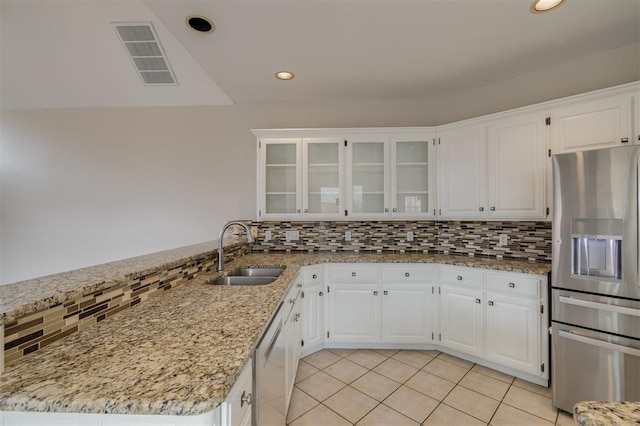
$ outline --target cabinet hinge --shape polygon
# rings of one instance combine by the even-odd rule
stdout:
[[[442,209],[438,209],[438,215],[441,216],[442,215],[441,210]]]
[[[540,305],[540,313],[543,314],[544,312],[544,305]]]
[[[545,122],[545,123],[547,126],[551,125],[551,117],[546,117]]]
[[[328,339],[330,337],[330,333],[328,330],[326,335]]]
[[[331,292],[330,291],[330,286],[327,286],[327,293]]]
[[[301,340],[301,347],[304,347],[304,340]]]
[[[438,294],[441,294],[441,289],[439,286],[438,290]]]
[[[442,144],[441,143],[440,138],[438,138],[438,145]]]
[[[305,296],[304,291],[302,291],[301,294],[301,295],[302,300]]]
[[[439,341],[441,341],[441,333],[439,333]]]
[[[436,287],[432,286],[432,294],[435,294],[435,288]]]
[[[542,373],[543,372],[545,371],[545,364],[543,364],[545,363],[541,364],[540,368]]]
[[[348,143],[348,141],[346,140],[344,140],[344,147],[347,147]]]
[[[551,149],[548,149],[548,156],[550,159],[551,155]]]
[[[433,144],[435,147],[436,142],[435,137],[433,140]]]
[[[434,207],[434,217],[436,214],[436,210]]]
[[[259,217],[261,217],[261,210],[259,210]]]
[[[546,215],[549,216],[550,212],[550,208],[548,207],[546,207]]]
[[[348,216],[348,210],[345,210],[344,212],[344,216]]]
[[[261,148],[261,141],[259,141],[259,148]]]
[[[434,332],[432,332],[432,340],[434,340]]]

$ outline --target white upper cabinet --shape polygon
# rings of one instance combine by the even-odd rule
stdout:
[[[545,120],[543,115],[535,114],[498,120],[489,124],[488,129],[488,207],[487,217],[492,218],[545,218]]]
[[[634,139],[633,144],[640,144],[640,94],[634,96]]]
[[[484,218],[486,205],[486,126],[471,126],[438,132],[438,172],[439,214],[444,217],[451,218]]]
[[[302,140],[295,138],[281,139],[264,139],[259,142],[259,180],[261,184],[258,188],[260,210],[259,217],[266,219],[274,218],[289,219],[299,218],[302,210]]]
[[[590,101],[578,101],[574,104],[570,104],[566,106],[551,110],[550,121],[551,149],[553,154],[617,146],[632,143],[632,124],[631,115],[632,95],[625,95],[616,97]]]
[[[435,132],[416,134],[392,135],[390,148],[392,169],[391,190],[391,216],[395,218],[435,218],[436,167],[435,142]]]
[[[303,217],[310,219],[339,218],[344,210],[342,193],[343,183],[343,140],[336,138],[304,138],[303,143],[303,166],[304,176],[303,185],[304,189],[303,206]]]
[[[438,136],[439,216],[448,219],[542,219],[546,217],[545,206],[545,119],[543,114],[532,114],[493,120],[483,124],[460,126],[440,132]]]
[[[347,153],[347,208],[349,216],[360,219],[371,218],[377,218],[388,215],[390,202],[389,189],[390,169],[388,137],[384,135],[372,133],[355,135],[349,138]]]

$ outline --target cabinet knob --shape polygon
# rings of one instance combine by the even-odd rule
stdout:
[[[294,317],[294,322],[298,322],[300,318],[300,313],[296,313]]]
[[[289,298],[289,303],[292,304],[296,303],[295,302],[295,299],[291,298],[290,300]]]
[[[376,296],[378,295],[378,291],[374,291],[373,293],[375,297]]]
[[[246,391],[243,391],[243,393],[241,397],[241,406],[242,408],[244,404],[251,405],[252,403],[252,394],[250,393],[247,394]]]
[[[317,275],[315,274],[313,274],[312,277],[312,279],[317,279]]]
[[[461,281],[463,278],[462,276],[458,275],[457,278],[457,280]]]
[[[352,277],[356,277],[357,273],[356,272],[352,272],[351,276],[352,274]]]
[[[489,301],[488,304],[490,306],[494,306],[494,302],[493,301]]]
[[[385,290],[383,293],[384,295],[388,295],[388,291]]]
[[[397,212],[398,211],[397,208],[393,208],[393,212]]]
[[[478,304],[482,303],[481,302],[481,300],[479,299],[475,299],[475,302]]]
[[[484,207],[479,207],[479,211],[482,212],[484,211]]]
[[[325,294],[322,292],[323,291],[319,292],[319,296],[323,296]]]
[[[299,213],[302,211],[300,209],[296,209],[296,212]]]
[[[306,207],[304,210],[304,213],[308,213],[308,209]]]
[[[410,277],[410,273],[409,272],[405,272],[404,276],[406,277]]]
[[[491,207],[490,208],[491,211],[495,211],[497,209],[493,206]]]
[[[511,282],[507,285],[511,288],[515,288],[515,283]]]
[[[384,210],[385,212],[389,212],[389,208],[385,208]]]

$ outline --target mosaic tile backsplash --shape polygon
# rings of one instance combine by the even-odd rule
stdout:
[[[253,251],[368,251],[381,252],[385,251],[457,254],[476,256],[483,256],[551,262],[551,222],[497,221],[367,221],[332,222],[255,222],[251,224],[258,229],[258,236],[253,246]],[[298,241],[286,241],[286,230],[296,230],[300,233]],[[508,236],[508,243],[503,246],[498,245],[500,233]],[[271,231],[271,240],[265,241],[265,231]],[[345,241],[345,231],[351,232],[351,241]],[[413,241],[407,241],[407,234],[410,230],[413,234]]]
[[[199,274],[213,270],[217,267],[217,252],[200,257],[185,264],[175,266],[169,269],[160,270],[141,276],[134,276],[124,284],[95,292],[20,318],[5,324],[4,337],[4,361],[5,367],[16,363],[25,356],[37,351],[67,336],[103,320],[153,297],[158,296],[168,289],[190,281]],[[248,249],[246,245],[225,249],[225,262],[247,253]]]

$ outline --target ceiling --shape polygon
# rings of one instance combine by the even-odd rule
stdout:
[[[606,51],[640,42],[640,0],[569,0],[557,10],[535,15],[529,12],[530,0],[283,0],[228,0],[224,1],[164,0],[0,0],[1,25],[0,32],[0,99],[2,108],[109,107],[254,104],[292,102],[412,102],[451,96]],[[115,21],[152,21],[178,79],[179,86],[151,87],[142,85],[111,25]],[[201,35],[186,27],[185,16],[201,13],[216,22],[216,32]],[[274,72],[285,69],[295,72],[296,78],[288,83],[274,79]]]

